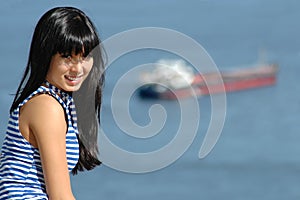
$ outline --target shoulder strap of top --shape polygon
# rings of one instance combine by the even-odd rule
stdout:
[[[18,107],[20,108],[21,107],[27,102],[34,96],[40,94],[48,94],[52,96],[61,104],[64,109],[68,108],[67,107],[66,103],[63,100],[59,95],[49,88],[48,88],[44,86],[40,86],[39,88],[32,93],[25,99],[24,100],[24,101],[20,103]]]
[[[48,94],[54,97],[61,105],[63,107],[68,118],[68,123],[71,123],[75,129],[78,134],[77,125],[77,117],[76,113],[75,104],[73,98],[70,93],[65,92],[52,85],[47,81],[44,82],[45,86],[43,85],[42,85],[30,95],[22,102],[19,104],[18,109],[24,105],[27,102],[34,96],[38,94]]]

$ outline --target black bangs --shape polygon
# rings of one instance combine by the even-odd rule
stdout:
[[[66,54],[70,54],[74,53],[76,55],[80,54],[85,57],[89,55],[98,44],[99,46],[99,40],[94,30],[95,28],[90,24],[84,21],[79,17],[81,16],[76,16],[70,20],[66,20],[68,21],[66,23],[62,23],[62,26],[59,34],[57,38],[58,42],[57,41],[57,46],[54,50],[54,53]]]

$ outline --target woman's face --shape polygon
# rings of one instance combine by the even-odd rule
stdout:
[[[80,55],[71,54],[73,55],[66,55],[57,53],[52,57],[49,68],[46,78],[48,82],[60,89],[69,92],[78,91],[81,85],[88,75],[93,65],[93,57],[83,57]]]

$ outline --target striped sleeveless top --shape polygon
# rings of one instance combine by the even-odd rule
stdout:
[[[68,93],[64,92],[47,82],[45,82],[47,86],[41,86],[22,102],[19,105],[10,115],[6,133],[1,151],[0,164],[0,200],[13,199],[47,200],[46,188],[45,185],[39,152],[39,150],[31,145],[22,135],[19,130],[19,111],[22,106],[35,95],[40,94],[48,94],[54,97],[64,109],[67,120],[66,148],[68,167],[70,172],[77,164],[79,156],[79,147],[77,137],[78,132],[77,125],[77,120],[74,102],[72,97]]]

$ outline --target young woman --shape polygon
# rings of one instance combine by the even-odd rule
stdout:
[[[35,29],[31,45],[28,63],[10,110],[10,116],[6,134],[1,151],[0,166],[0,199],[49,199],[53,200],[60,199],[68,200],[74,198],[71,190],[69,172],[75,174],[79,171],[90,170],[101,163],[98,159],[97,136],[100,114],[102,87],[104,78],[103,51],[100,45],[100,40],[93,24],[87,16],[81,10],[70,7],[58,7],[50,10],[41,17]]]

